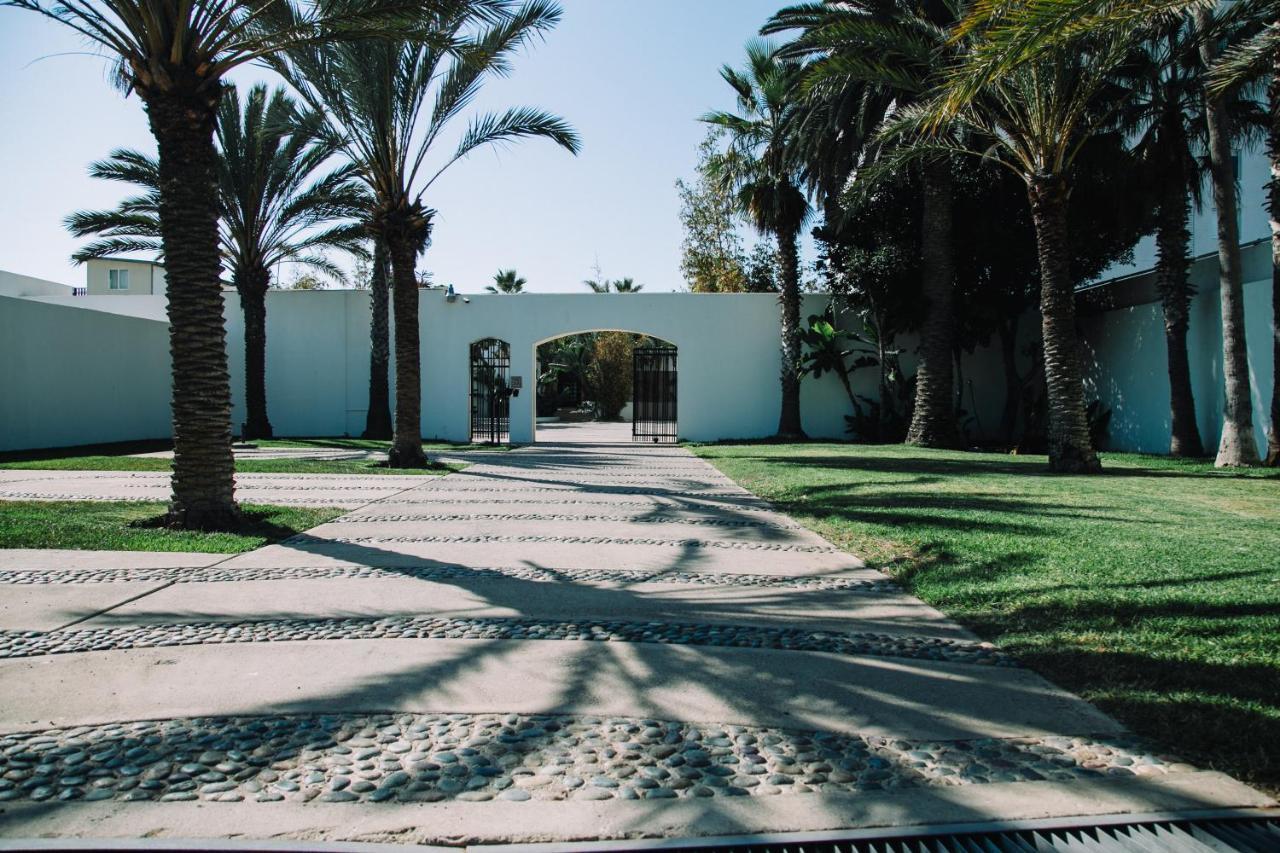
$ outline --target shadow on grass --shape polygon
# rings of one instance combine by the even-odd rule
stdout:
[[[276,519],[281,515],[278,507],[257,507],[250,505],[240,505],[240,522],[233,525],[205,528],[198,531],[206,533],[224,533],[248,537],[260,537],[266,540],[264,544],[279,542],[302,533],[309,526],[277,523]],[[167,513],[128,522],[126,526],[135,529],[173,530],[186,532],[192,529],[172,524]]]

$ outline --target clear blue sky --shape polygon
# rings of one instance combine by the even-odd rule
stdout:
[[[453,167],[435,186],[426,202],[439,211],[433,244],[421,265],[464,291],[480,291],[498,267],[516,267],[536,291],[578,290],[597,259],[607,278],[631,276],[653,291],[680,287],[676,178],[690,175],[704,127],[695,119],[709,109],[733,107],[730,90],[717,73],[722,63],[740,64],[744,44],[783,0],[561,0],[564,13],[560,26],[518,60],[513,77],[492,81],[476,105],[481,109],[528,103],[559,113],[577,128],[585,145],[576,158],[544,141],[529,141],[505,150],[480,152]],[[139,100],[123,98],[107,81],[108,63],[70,31],[29,12],[0,7],[0,178],[4,201],[0,208],[0,269],[80,285],[84,273],[67,259],[77,245],[60,224],[70,210],[114,205],[128,190],[86,176],[86,165],[118,146],[155,150]],[[269,75],[252,66],[234,77],[241,86]]]

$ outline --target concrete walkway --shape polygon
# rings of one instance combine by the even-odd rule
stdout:
[[[223,836],[447,842],[712,834],[1258,806],[1267,798],[1221,774],[1197,770],[1136,740],[1105,715],[1025,669],[677,447],[564,444],[473,457],[467,470],[440,478],[351,478],[391,486],[343,516],[291,540],[236,557],[55,552],[0,552],[0,833],[4,835]]]

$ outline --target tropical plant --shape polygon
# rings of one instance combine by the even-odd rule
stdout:
[[[612,281],[612,291],[616,293],[636,293],[643,290],[644,285],[635,283],[632,278],[628,278],[617,279]]]
[[[878,365],[875,355],[866,345],[865,341],[835,326],[833,309],[829,306],[823,315],[810,315],[807,320],[807,326],[802,332],[802,342],[806,348],[802,361],[802,374],[819,379],[825,373],[834,373],[848,396],[852,408],[856,413],[860,408],[859,399],[852,388],[851,373],[861,368]],[[851,366],[847,360],[855,358]]]
[[[275,55],[271,65],[297,89],[309,105],[326,116],[333,133],[375,199],[367,222],[371,231],[385,241],[390,258],[395,329],[396,396],[394,434],[389,461],[392,467],[422,467],[428,463],[421,447],[421,399],[417,259],[429,243],[435,212],[424,203],[424,197],[443,173],[477,148],[541,136],[576,154],[579,138],[561,118],[527,106],[473,116],[456,146],[432,172],[427,165],[446,127],[466,110],[489,78],[510,73],[514,55],[557,23],[561,14],[555,3],[533,0],[518,6],[510,0],[454,0],[421,17],[419,26],[433,37],[426,41],[387,39],[296,46],[285,55]]]
[[[281,263],[297,263],[341,280],[341,270],[321,252],[326,249],[337,249],[364,256],[364,231],[356,220],[368,205],[362,188],[351,180],[350,168],[340,168],[313,179],[334,150],[315,136],[316,117],[299,113],[293,101],[279,88],[269,98],[264,84],[252,87],[242,107],[235,86],[226,86],[218,112],[217,200],[219,207],[219,235],[222,260],[240,297],[244,320],[246,420],[241,433],[244,440],[272,437],[266,394],[266,293],[272,283],[271,269]],[[113,210],[76,212],[67,217],[67,227],[76,237],[100,237],[72,255],[76,262],[140,251],[162,255],[159,215],[160,177],[157,159],[133,150],[117,150],[106,160],[90,165],[91,176],[130,183],[145,191],[143,195],[125,200]],[[293,280],[290,289],[318,289],[324,283],[310,272]]]
[[[583,285],[595,293],[635,293],[643,289],[643,285],[635,283],[633,279],[627,278],[610,280],[603,278],[598,273],[595,278],[584,280]]]
[[[240,522],[234,498],[234,461],[231,449],[231,395],[225,343],[218,232],[217,157],[213,136],[225,78],[232,69],[303,43],[310,45],[410,29],[409,12],[452,5],[454,0],[371,0],[359,3],[235,0],[82,0],[72,3],[43,0],[3,0],[3,5],[32,11],[70,28],[117,60],[115,78],[123,91],[139,95],[159,150],[159,225],[166,264],[171,363],[174,454],[169,524],[185,528],[226,528]]]
[[[801,184],[800,170],[791,154],[788,132],[798,108],[800,83],[805,71],[800,62],[780,56],[778,48],[766,40],[754,40],[747,45],[747,67],[740,71],[725,65],[720,74],[735,93],[739,112],[710,112],[702,120],[728,131],[728,148],[718,162],[719,179],[736,190],[739,206],[759,232],[774,237],[780,261],[781,351],[781,408],[777,433],[780,438],[803,438],[800,403],[801,334],[799,311],[800,304],[799,235],[811,211]]]
[[[837,109],[839,115],[854,109],[870,110],[872,121],[861,115],[854,123],[855,128],[877,122],[888,109],[901,109],[926,97],[962,46],[951,38],[950,26],[958,20],[958,4],[949,0],[849,0],[837,3],[808,3],[781,10],[765,27],[764,32],[800,31],[784,54],[809,60],[806,82],[810,97],[844,100],[858,106]],[[924,302],[924,321],[921,328],[915,404],[907,443],[933,447],[953,446],[957,440],[952,373],[954,268],[951,166],[947,152],[937,152],[920,159],[922,208],[920,250],[921,297]],[[865,134],[847,131],[847,121],[835,127],[836,139],[846,138],[850,147]],[[847,180],[849,153],[835,143],[835,161]],[[825,138],[831,135],[832,128],[819,123],[816,131]]]
[[[494,284],[487,286],[486,291],[490,293],[515,294],[523,292],[524,285],[528,282],[525,278],[519,276],[514,268],[509,270],[499,270],[494,276]]]

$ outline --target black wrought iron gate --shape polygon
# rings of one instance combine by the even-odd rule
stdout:
[[[673,347],[638,347],[633,352],[633,441],[668,443],[677,441],[677,349]]]
[[[509,386],[510,352],[509,344],[498,339],[488,338],[473,343],[470,348],[471,414],[470,440],[474,443],[502,444],[509,442],[509,414],[512,391]]]

